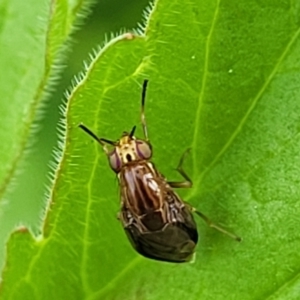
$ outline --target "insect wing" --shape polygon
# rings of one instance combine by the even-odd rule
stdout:
[[[150,162],[143,164],[133,165],[123,170],[120,174],[121,195],[122,203],[120,218],[122,222],[126,233],[132,245],[141,255],[158,260],[174,262],[184,262],[190,260],[194,252],[198,239],[197,229],[191,211],[168,185],[165,179],[156,170]]]
[[[145,232],[141,231],[139,227],[134,222],[124,228],[129,240],[138,253],[146,257],[162,261],[177,262],[184,262],[188,261],[192,258],[198,238],[196,227],[191,215],[188,211],[186,214],[189,220],[184,223],[180,222],[163,224],[166,226],[162,230]],[[151,218],[151,214],[146,217]]]

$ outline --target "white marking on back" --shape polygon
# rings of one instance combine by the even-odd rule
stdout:
[[[160,190],[159,189],[157,182],[154,180],[153,175],[152,173],[146,173],[143,177],[143,182],[149,186],[149,188],[153,190],[154,191]]]

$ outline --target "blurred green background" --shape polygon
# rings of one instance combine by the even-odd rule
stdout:
[[[116,0],[99,0],[94,2],[90,9],[90,13],[80,22],[75,31],[69,44],[69,50],[62,60],[62,65],[65,66],[61,71],[60,78],[55,83],[51,89],[47,100],[36,119],[36,128],[31,140],[29,148],[30,150],[22,164],[22,170],[15,179],[13,186],[10,192],[6,194],[5,201],[1,203],[0,210],[0,265],[3,265],[3,261],[5,253],[5,243],[11,231],[18,225],[24,225],[29,228],[37,235],[41,227],[41,222],[47,198],[47,188],[51,183],[49,175],[54,159],[53,150],[57,148],[58,136],[57,125],[61,116],[61,112],[60,107],[65,98],[65,92],[72,87],[72,79],[83,70],[83,62],[87,61],[92,50],[104,45],[104,42],[111,39],[111,35],[116,36],[118,33],[130,30],[138,27],[137,23],[143,23],[145,9],[149,4],[149,0],[130,0],[126,1]]]

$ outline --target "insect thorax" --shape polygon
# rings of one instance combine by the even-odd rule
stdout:
[[[161,230],[167,224],[178,222],[185,222],[185,218],[182,214],[182,211],[185,207],[185,205],[175,192],[171,189],[166,180],[155,168],[155,167],[151,162],[147,161],[142,162],[129,164],[122,169],[118,176],[119,177],[121,192],[121,217],[124,227],[135,224],[142,232]]]

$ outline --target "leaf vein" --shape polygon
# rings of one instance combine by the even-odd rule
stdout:
[[[211,38],[213,34],[219,10],[220,0],[218,0],[217,3],[212,22],[210,30],[207,36],[205,48],[205,53],[204,68],[202,80],[201,89],[198,101],[198,106],[196,112],[196,117],[194,134],[193,139],[193,173],[195,177],[195,166],[198,165],[196,161],[197,153],[195,153],[195,149],[197,144],[198,136],[198,132],[200,121],[200,117],[202,106],[203,106],[204,92],[207,80],[208,70],[209,55],[210,53],[209,49]]]
[[[271,82],[277,73],[278,69],[288,53],[292,46],[295,42],[299,36],[300,32],[300,27],[295,33],[287,44],[278,60],[269,76],[265,82],[262,87],[258,92],[249,108],[231,136],[227,142],[212,162],[204,171],[199,177],[196,184],[200,184],[205,176],[213,167],[219,160],[228,149],[243,128],[250,115],[256,106],[259,100],[269,86]]]

